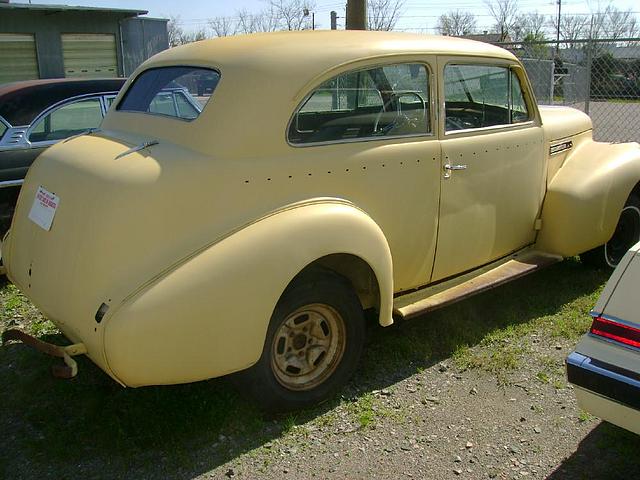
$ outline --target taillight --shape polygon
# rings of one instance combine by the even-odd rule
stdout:
[[[598,316],[594,318],[592,325],[590,329],[590,333],[595,335],[614,340],[623,344],[635,347],[640,349],[640,329],[636,328]]]

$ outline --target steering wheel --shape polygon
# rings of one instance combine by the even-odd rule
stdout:
[[[377,114],[374,123],[373,130],[374,134],[380,132],[385,134],[390,131],[401,127],[410,126],[411,129],[418,130],[418,126],[426,121],[426,103],[422,96],[416,92],[399,92],[392,95],[383,105],[381,109]],[[380,122],[384,113],[388,113],[388,109],[394,102],[396,106],[396,115],[394,119],[383,128],[379,128]],[[402,105],[407,105],[413,103],[420,103],[421,108],[408,110],[411,111],[417,110],[419,114],[413,118],[403,110]],[[417,102],[410,100],[417,99]]]

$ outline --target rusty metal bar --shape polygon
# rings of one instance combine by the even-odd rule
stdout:
[[[52,373],[55,377],[68,379],[76,376],[78,371],[77,364],[71,357],[73,356],[87,353],[86,347],[83,343],[79,343],[66,346],[59,346],[45,342],[17,329],[10,329],[2,332],[2,340],[3,344],[11,340],[21,342],[41,352],[51,356],[62,358],[65,364],[64,366],[60,365],[56,365],[52,366]]]

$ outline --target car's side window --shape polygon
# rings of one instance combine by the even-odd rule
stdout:
[[[293,144],[303,144],[410,135],[422,135],[431,133],[430,118],[429,79],[427,67],[422,64],[408,63],[382,66],[344,73],[324,82],[312,92],[298,109],[291,120],[288,132],[289,142]]]
[[[530,114],[524,96],[520,80],[515,72],[511,69],[511,123],[518,123],[530,120]]]
[[[189,102],[184,92],[179,91],[175,93],[175,98],[178,111],[181,118],[190,119],[195,119],[199,115],[199,111],[195,108],[193,104]]]
[[[178,66],[153,68],[141,73],[128,88],[116,108],[119,111],[146,113],[171,117],[188,121],[196,119],[204,106],[210,98],[220,79],[220,74],[216,71],[207,68]]]
[[[444,74],[445,106],[445,132],[460,130],[505,125],[529,120],[529,114],[518,77],[512,70],[506,67],[482,65],[462,65],[450,64],[445,67]]]
[[[0,121],[0,139],[1,139],[8,128],[5,124]]]
[[[99,126],[103,118],[101,104],[99,98],[91,98],[64,105],[43,117],[34,125],[29,134],[29,138],[30,142],[51,141],[60,140],[83,132]]]

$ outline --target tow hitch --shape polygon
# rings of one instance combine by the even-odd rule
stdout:
[[[10,329],[3,332],[2,337],[3,344],[10,340],[19,341],[39,351],[48,355],[58,357],[63,359],[65,365],[56,365],[52,366],[52,373],[54,377],[68,379],[76,376],[78,370],[76,361],[70,357],[87,353],[87,349],[83,343],[79,343],[66,346],[59,346],[42,341],[17,329]]]

